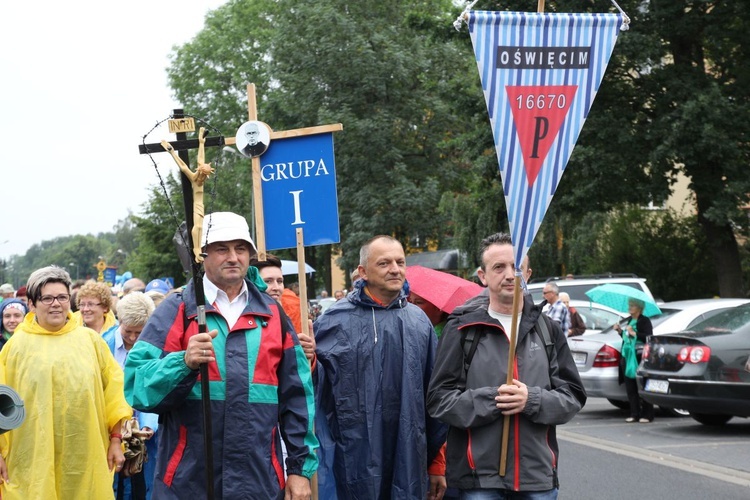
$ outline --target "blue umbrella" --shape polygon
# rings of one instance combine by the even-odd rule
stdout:
[[[591,289],[584,293],[594,302],[607,306],[624,313],[628,312],[630,299],[636,299],[642,301],[645,305],[643,314],[648,317],[661,314],[661,311],[654,301],[654,299],[641,290],[629,286],[618,284],[604,284]]]

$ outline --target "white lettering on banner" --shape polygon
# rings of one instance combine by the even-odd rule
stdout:
[[[298,191],[290,191],[291,196],[292,194],[294,205],[295,219],[292,225],[301,224],[306,224],[301,219],[300,193],[304,190],[300,190]]]
[[[310,159],[284,163],[269,164],[261,166],[261,176],[263,181],[273,181],[315,177],[323,175],[330,175],[323,159],[316,160]]]
[[[585,69],[589,68],[591,47],[529,47],[497,46],[496,67],[502,69]]]

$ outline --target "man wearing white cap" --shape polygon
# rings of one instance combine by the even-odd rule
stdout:
[[[12,298],[14,297],[15,291],[13,287],[9,282],[4,284],[0,285],[0,302],[5,299]]]
[[[310,367],[290,321],[273,299],[260,291],[266,285],[260,280],[246,279],[250,260],[257,253],[244,217],[230,212],[206,214],[201,239],[205,271],[203,282],[205,293],[207,333],[199,333],[195,319],[197,310],[192,279],[183,293],[168,296],[155,311],[129,355],[125,367],[125,392],[129,403],[136,409],[160,414],[162,418],[153,499],[180,499],[206,496],[199,365],[208,362],[213,432],[215,498],[284,498],[307,499],[311,494],[310,479],[317,468],[316,450],[318,442],[313,432],[314,406]],[[285,484],[280,438],[284,439],[288,452]]]

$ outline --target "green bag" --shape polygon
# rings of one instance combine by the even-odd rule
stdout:
[[[627,333],[627,329],[625,329],[622,334],[623,343],[622,345],[621,354],[625,361],[625,365],[624,376],[635,380],[638,366],[637,351],[636,352],[637,337],[632,337]],[[630,326],[632,326],[635,330],[635,322],[631,322]]]

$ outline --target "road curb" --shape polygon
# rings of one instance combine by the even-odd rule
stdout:
[[[617,442],[583,435],[574,432],[566,431],[558,427],[557,432],[558,439],[645,461],[666,466],[720,480],[726,482],[750,488],[750,473],[699,461],[676,456],[665,453],[638,447],[631,446]]]

